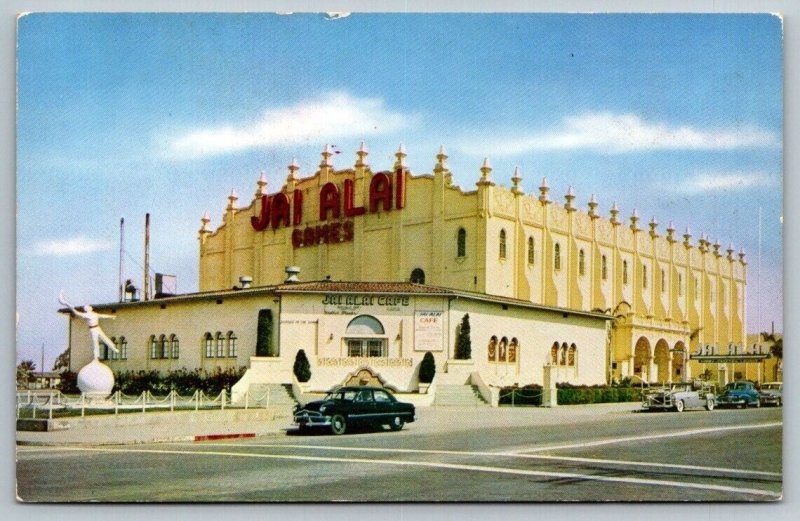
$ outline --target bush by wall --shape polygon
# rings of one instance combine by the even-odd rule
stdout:
[[[158,395],[165,395],[173,390],[183,396],[193,395],[195,391],[200,390],[209,395],[219,394],[224,389],[228,391],[244,374],[246,367],[222,369],[218,367],[212,372],[198,369],[191,370],[183,369],[172,371],[162,375],[156,370],[124,371],[115,374],[115,384],[114,391],[118,390],[127,395],[138,395],[145,391]]]
[[[590,386],[578,386],[566,383],[557,383],[557,399],[559,405],[567,405],[601,403],[637,402],[641,400],[641,389],[637,387],[600,385]],[[542,386],[535,384],[519,387],[503,387],[500,391],[499,405],[529,405],[540,406],[542,402]]]
[[[297,353],[293,368],[294,374],[298,382],[303,383],[308,382],[311,376],[310,363],[303,349],[300,349]]]
[[[435,361],[433,356],[431,352],[426,352],[423,358],[419,368],[419,382],[425,384],[430,384],[433,380],[436,372]]]

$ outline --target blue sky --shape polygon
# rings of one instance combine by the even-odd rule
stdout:
[[[18,38],[17,215],[18,359],[39,359],[44,344],[46,369],[66,346],[66,320],[56,314],[60,289],[76,304],[110,302],[117,298],[119,218],[126,218],[125,275],[141,285],[144,213],[152,214],[152,270],[177,275],[180,292],[197,290],[197,228],[206,209],[217,227],[232,187],[247,205],[264,170],[272,192],[286,178],[286,167],[296,156],[303,175],[312,175],[325,143],[336,145],[335,167],[351,167],[360,141],[366,141],[374,170],[390,168],[397,145],[404,143],[412,173],[430,173],[440,144],[446,147],[456,184],[472,190],[484,157],[490,157],[495,181],[508,185],[515,166],[520,166],[525,191],[533,194],[545,176],[556,199],[572,184],[582,207],[594,192],[605,214],[615,200],[626,218],[635,207],[645,222],[655,215],[662,231],[671,220],[681,233],[689,226],[696,240],[702,233],[748,251],[748,331],[766,329],[772,320],[782,331],[782,39],[780,18],[768,15],[394,15],[358,14],[332,21],[323,15],[185,14],[35,14],[20,18]],[[761,277],[757,277],[758,211],[762,213]]]

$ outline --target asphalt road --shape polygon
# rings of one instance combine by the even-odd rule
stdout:
[[[151,444],[125,446],[17,447],[17,496],[24,501],[182,502],[409,501],[718,501],[773,501],[780,498],[782,489],[782,408],[651,413],[581,409],[558,416],[529,409],[420,410],[420,420],[399,432],[360,431],[339,436],[325,434],[301,435],[292,429],[281,435],[220,442]],[[541,421],[528,421],[535,414]]]

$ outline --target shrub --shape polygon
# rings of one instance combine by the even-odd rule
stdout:
[[[436,372],[435,361],[433,356],[431,352],[426,352],[424,356],[420,365],[419,372],[419,383],[430,384],[433,380]]]
[[[124,371],[116,374],[114,391],[118,390],[127,395],[140,395],[143,391],[148,391],[156,395],[166,395],[173,390],[181,396],[190,396],[199,390],[209,395],[217,395],[224,389],[228,391],[244,374],[246,367],[222,369],[218,367],[211,373],[198,369],[188,370],[184,368],[177,370],[171,371],[163,375],[154,370],[146,371]]]
[[[467,360],[471,359],[471,344],[469,315],[465,314],[459,327],[457,335],[455,351],[455,359],[463,360]]]
[[[60,382],[58,386],[59,391],[65,394],[79,394],[80,392],[77,386],[77,373],[71,371],[65,368],[60,374]]]
[[[300,349],[297,353],[293,368],[294,375],[300,383],[308,382],[311,376],[310,363],[303,349]]]
[[[542,402],[542,386],[537,384],[532,384],[521,387],[516,386],[510,387],[504,387],[500,389],[499,400],[499,405],[520,405],[541,406]]]

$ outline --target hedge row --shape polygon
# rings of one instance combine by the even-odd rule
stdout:
[[[165,395],[173,390],[183,396],[193,395],[196,390],[200,390],[209,395],[218,395],[223,389],[230,391],[231,387],[241,378],[246,370],[246,367],[222,369],[218,367],[213,372],[197,369],[192,370],[182,369],[171,371],[163,375],[154,370],[124,371],[115,373],[115,385],[113,391],[120,391],[124,394],[131,395],[138,395],[145,391],[158,395]],[[65,370],[62,374],[61,392],[68,394],[79,393],[76,374]]]
[[[578,386],[560,382],[557,386],[557,400],[560,405],[603,403],[636,402],[641,401],[641,389],[627,386],[610,386],[606,385],[586,386]],[[521,387],[505,387],[500,389],[500,405],[525,405],[540,406],[542,402],[542,386],[534,384]]]

